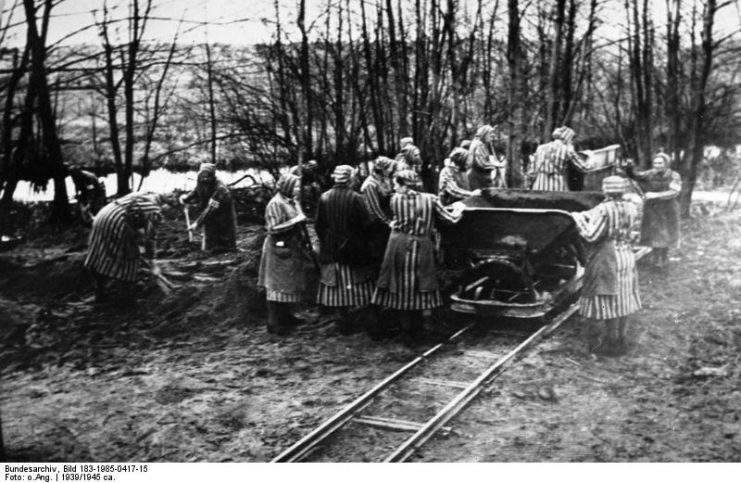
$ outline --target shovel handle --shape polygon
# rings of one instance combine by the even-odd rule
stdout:
[[[190,218],[187,204],[186,206],[183,207],[186,222],[186,226],[188,231],[188,236],[189,242],[193,242],[193,233],[191,229],[190,228],[191,225]]]

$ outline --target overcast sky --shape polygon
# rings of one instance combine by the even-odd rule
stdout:
[[[211,43],[252,44],[269,40],[273,29],[272,23],[275,17],[274,0],[154,0],[153,17],[163,18],[152,20],[147,29],[147,38],[165,41],[171,40],[178,28],[178,20],[183,17],[184,21],[181,27],[180,42],[202,43],[207,35]],[[98,10],[98,19],[105,0],[65,0],[54,8],[48,43],[52,44],[83,26],[94,24],[93,11]],[[716,18],[718,35],[741,28],[740,0],[726,8]],[[100,43],[96,29],[92,28],[64,39],[66,44]],[[280,0],[282,19],[285,25],[295,24],[295,13],[297,0]],[[326,0],[307,0],[307,18],[309,22],[317,17],[326,6]],[[107,0],[113,18],[126,16],[129,0]],[[623,29],[616,25],[607,24],[599,29],[598,36],[609,38],[624,34]],[[623,21],[622,2],[614,2],[614,8],[621,8],[613,14],[603,12],[601,16],[608,24],[611,18],[618,22]],[[664,0],[654,0],[655,19],[660,22],[664,19]],[[18,29],[8,42],[20,46],[24,41],[23,29]],[[0,0],[3,10],[3,22],[7,21],[7,9],[20,0]],[[14,21],[23,21],[22,11],[18,7]],[[458,0],[463,5],[474,0]],[[355,9],[359,1],[353,0],[352,4]],[[500,8],[504,8],[505,2],[500,2]],[[202,22],[209,23],[208,27],[202,26]],[[412,0],[408,0],[409,7],[413,5]]]
[[[210,42],[223,43],[253,43],[264,41],[270,37],[270,27],[262,21],[274,17],[274,0],[154,0],[152,15],[166,20],[153,19],[147,28],[147,37],[166,41],[171,40],[178,28],[178,21],[183,18],[180,40],[184,42],[203,42],[207,33]],[[97,10],[100,19],[104,0],[66,0],[52,10],[52,14],[55,18],[51,21],[48,43],[51,44],[84,26],[94,23],[93,11]],[[100,43],[96,29],[89,29],[65,40],[66,44],[87,43]],[[107,0],[112,17],[122,17],[127,15],[128,0]],[[18,30],[10,41],[15,44],[24,43],[23,30]],[[8,8],[13,5],[13,0],[0,0]],[[14,19],[23,20],[22,10],[18,10]],[[211,24],[207,29],[197,24],[201,22],[207,22]],[[281,2],[289,5],[296,2]]]

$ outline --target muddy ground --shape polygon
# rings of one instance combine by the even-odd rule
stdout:
[[[331,314],[323,314],[308,302],[302,309],[307,322],[287,338],[268,335],[264,327],[264,301],[254,284],[264,230],[254,223],[240,226],[240,253],[206,257],[186,240],[177,211],[171,211],[162,231],[160,253],[165,272],[182,287],[167,295],[151,280],[116,289],[113,302],[101,306],[93,304],[91,280],[82,266],[87,231],[82,227],[57,235],[36,236],[19,248],[0,254],[0,375],[2,382],[0,402],[6,450],[11,461],[268,461],[346,404],[433,344],[423,339],[417,347],[408,347],[396,339],[373,341],[362,330],[350,335],[338,335]],[[452,433],[433,440],[414,460],[420,461],[741,461],[741,212],[723,213],[718,206],[702,205],[684,228],[683,249],[672,253],[672,268],[665,274],[642,264],[640,274],[644,310],[634,317],[631,352],[625,357],[607,358],[589,354],[584,333],[595,330],[575,317],[500,377],[488,391],[451,423]],[[447,312],[437,314],[446,331],[463,323]]]

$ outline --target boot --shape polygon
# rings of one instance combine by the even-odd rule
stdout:
[[[95,284],[95,304],[101,304],[107,302],[108,297],[105,288],[105,277],[97,273],[93,273],[94,280]]]
[[[392,329],[390,320],[390,311],[381,312],[380,308],[374,307],[373,312],[374,323],[369,330],[369,334],[372,340],[380,340],[392,337],[396,334]]]
[[[606,335],[599,346],[594,349],[594,353],[605,356],[614,356],[619,354],[619,326],[618,319],[609,319],[605,321],[606,325]]]
[[[279,302],[269,301],[267,303],[268,309],[267,332],[273,334],[282,336],[289,333],[292,327],[288,318],[290,315],[287,304]]]
[[[622,354],[626,354],[629,350],[629,346],[627,334],[629,317],[621,317],[619,320],[619,349]]]
[[[401,327],[401,342],[407,346],[412,346],[416,344],[421,323],[421,318],[417,312],[405,311],[401,311],[400,317]]]
[[[349,315],[349,309],[346,307],[341,307],[338,312],[339,314],[339,318],[336,323],[337,331],[342,335],[349,335],[354,332],[352,324]]]

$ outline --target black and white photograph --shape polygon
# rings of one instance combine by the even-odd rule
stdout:
[[[429,480],[481,476],[520,479],[512,466],[501,475],[492,463],[741,463],[741,0],[0,0],[0,458],[4,481],[203,481],[223,473],[263,479],[295,465],[250,465],[246,463],[412,463]],[[538,466],[541,477],[611,477],[642,465],[570,465]],[[290,479],[329,481],[387,465],[311,466],[308,473],[290,472]],[[401,473],[382,472],[384,478],[413,479],[407,464]],[[714,475],[718,465],[701,465],[697,477]]]

